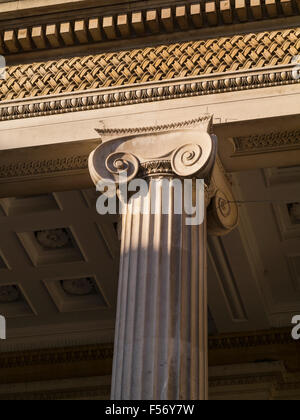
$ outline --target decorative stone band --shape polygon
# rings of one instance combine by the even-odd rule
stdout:
[[[291,330],[286,328],[287,329],[270,330],[246,333],[230,334],[222,336],[210,337],[209,342],[209,349],[217,351],[225,350],[238,349],[244,349],[263,346],[275,346],[286,345],[291,344],[295,346],[295,342],[291,335]]]
[[[239,91],[300,83],[294,76],[294,65],[285,65],[283,66],[271,67],[226,73],[182,78],[157,82],[150,82],[124,86],[104,88],[45,96],[0,102],[0,121],[28,118],[91,110],[160,101],[172,99]]]
[[[11,369],[24,367],[43,366],[48,365],[52,366],[58,364],[67,364],[72,366],[73,363],[102,360],[111,360],[113,356],[113,344],[97,344],[86,346],[76,346],[68,348],[62,348],[42,350],[31,350],[19,352],[5,353],[0,353],[0,369]],[[286,328],[279,330],[272,330],[240,333],[215,336],[209,337],[209,348],[211,351],[238,350],[246,350],[250,348],[261,347],[270,347],[271,351],[273,346],[286,346],[287,350],[289,345],[295,347],[296,343],[292,338],[290,328]],[[238,356],[242,359],[245,352],[241,351]]]
[[[172,168],[171,162],[168,160],[161,160],[157,161],[152,161],[146,162],[140,164],[140,167],[138,175],[142,178],[144,178],[156,176],[170,176],[174,177],[175,175]]]
[[[88,168],[88,154],[83,155],[75,155],[53,159],[47,159],[26,161],[4,164],[0,164],[0,180],[10,180],[24,177],[28,178],[50,174],[77,172],[85,172]],[[290,131],[269,133],[268,134],[240,137],[236,137],[232,139],[235,147],[235,151],[233,157],[252,155],[256,153],[267,153],[278,150],[298,150],[300,146],[300,134],[299,130],[294,130]],[[118,136],[124,133],[122,130],[108,130],[97,130],[101,136]],[[149,164],[141,165],[144,169],[144,173],[155,169],[154,162]],[[180,123],[172,124],[168,128],[175,127],[180,128]],[[215,192],[210,185],[210,196],[214,196]],[[187,122],[183,122],[181,129],[185,127]],[[133,128],[131,135],[135,133]],[[157,170],[163,170],[162,166]],[[136,133],[140,131],[138,128]]]
[[[235,151],[232,157],[251,155],[264,152],[267,153],[274,151],[283,150],[281,151],[288,150],[299,149],[300,145],[300,130],[292,130],[294,131],[274,132],[261,135],[254,135],[239,137],[235,137],[232,139],[235,149]]]
[[[18,162],[14,164],[4,165],[0,165],[0,178],[7,179],[19,178],[24,177],[33,177],[39,175],[61,173],[72,171],[78,171],[87,170],[88,164],[88,155],[84,155],[80,156],[74,156],[54,159],[44,160],[36,160],[25,162]]]
[[[92,11],[94,15],[86,17],[88,11],[84,11],[85,17],[74,19],[61,20],[60,15],[54,22],[36,25],[36,21],[28,26],[16,26],[0,31],[0,54],[12,54],[70,47],[79,45],[111,43],[115,41],[151,36],[174,33],[178,32],[198,30],[204,28],[227,24],[239,23],[286,17],[299,15],[300,8],[298,0],[273,0],[266,3],[262,0],[239,0],[234,2],[224,1],[196,1],[191,4],[189,0],[183,0],[180,5],[163,6],[163,7],[152,6],[150,10],[134,5],[132,11],[118,13],[117,11],[107,15],[101,16],[101,8]]]
[[[26,366],[31,367],[35,366],[56,365],[66,364],[71,365],[73,363],[102,360],[111,360],[113,356],[113,346],[109,344],[104,345],[94,345],[56,349],[40,350],[36,350],[12,353],[2,353],[0,356],[0,369],[8,369],[21,368]]]
[[[96,131],[101,137],[106,136],[116,136],[114,137],[123,136],[127,136],[143,134],[155,133],[168,132],[174,130],[189,128],[196,128],[202,125],[204,125],[208,133],[212,134],[212,130],[213,118],[210,114],[204,114],[204,115],[190,120],[180,121],[158,125],[140,127],[111,129],[96,129]]]

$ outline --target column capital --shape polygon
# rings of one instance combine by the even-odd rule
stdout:
[[[212,115],[203,115],[196,119],[177,123],[129,129],[109,130],[97,130],[103,140],[102,144],[90,155],[89,168],[92,179],[97,186],[99,181],[128,182],[137,177],[169,176],[183,178],[201,178],[206,180],[210,178],[217,154],[217,138],[211,133],[212,125]]]
[[[231,231],[238,225],[239,217],[239,210],[232,190],[232,186],[229,177],[224,168],[219,157],[217,157],[213,171],[207,193],[208,197],[207,221],[208,231],[209,235],[222,236],[227,234]]]
[[[168,124],[136,128],[114,129],[106,129],[96,130],[101,137],[103,143],[92,152],[89,158],[89,171],[95,185],[102,181],[108,181],[116,184],[127,183],[138,177],[142,178],[161,177],[196,178],[205,180],[206,188],[206,204],[208,208],[208,233],[214,235],[225,235],[237,226],[239,217],[238,207],[235,202],[230,182],[220,160],[217,156],[217,138],[212,132],[213,115],[205,114],[196,119]]]

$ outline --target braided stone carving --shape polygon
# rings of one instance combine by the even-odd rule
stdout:
[[[0,81],[0,101],[19,99],[118,86],[131,85],[142,83],[218,73],[234,72],[238,70],[242,70],[290,64],[294,56],[300,53],[300,28],[245,34],[165,45],[123,51],[111,52],[100,54],[12,66],[7,68],[7,79]]]

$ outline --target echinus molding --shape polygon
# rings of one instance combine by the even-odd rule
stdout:
[[[203,28],[220,26],[295,16],[300,15],[300,4],[299,0],[243,0],[236,0],[232,2],[226,0],[216,1],[212,0],[206,1],[196,1],[191,4],[190,0],[184,0],[178,4],[163,4],[158,6],[156,2],[145,2],[150,3],[146,8],[144,3],[135,2],[131,7],[119,5],[112,5],[109,12],[100,5],[96,8],[83,10],[71,13],[67,18],[58,13],[52,13],[50,23],[47,14],[24,23],[21,20],[19,24],[7,22],[5,28],[0,30],[0,53],[7,55],[31,51],[61,48],[79,45],[110,42],[164,34],[195,30]],[[38,19],[39,25],[35,24]]]
[[[18,65],[7,68],[6,80],[0,81],[0,120],[5,120],[64,113],[156,101],[177,98],[243,90],[296,83],[294,58],[300,53],[300,28],[271,32],[264,32],[157,46],[140,49],[99,54],[94,56],[66,58],[54,61]]]

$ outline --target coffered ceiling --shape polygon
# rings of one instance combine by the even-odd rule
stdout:
[[[236,199],[239,203],[240,211],[240,223],[237,229],[224,238],[210,238],[209,292],[212,314],[220,331],[225,331],[257,330],[266,328],[290,326],[293,315],[300,313],[300,191],[299,166],[294,166],[235,173],[232,178]]]
[[[0,351],[15,349],[94,342],[113,342],[119,256],[118,217],[97,215],[95,207],[96,195],[93,189],[0,199],[0,313],[8,318],[8,340],[0,343]],[[209,237],[209,256],[208,279],[209,284],[210,328],[211,333],[259,330],[290,325],[292,315],[300,312],[300,186],[299,167],[288,167],[234,173],[232,179],[236,198],[239,202],[241,217],[239,227],[226,237]]]
[[[117,219],[98,216],[95,209],[96,196],[93,190],[88,190],[27,197],[10,198],[1,200],[0,223],[1,227],[0,246],[0,312],[8,318],[8,345],[11,338],[31,336],[40,337],[56,334],[71,335],[77,332],[83,340],[89,332],[96,332],[91,338],[97,341],[112,341],[113,336],[118,270],[119,241],[117,231]]]

